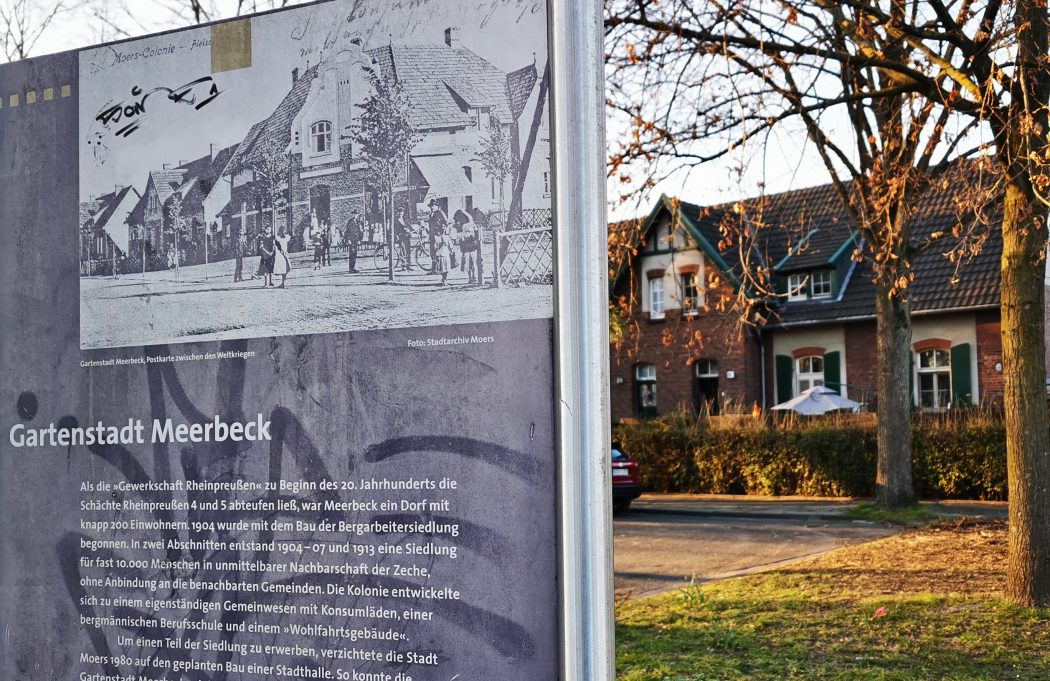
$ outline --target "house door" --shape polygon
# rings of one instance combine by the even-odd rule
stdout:
[[[701,360],[695,363],[694,388],[694,405],[698,414],[718,415],[720,411],[719,390],[719,374],[717,362],[713,360]]]
[[[310,195],[311,212],[316,215],[319,225],[327,224],[331,226],[331,197],[330,188],[325,185],[319,185],[311,188]]]

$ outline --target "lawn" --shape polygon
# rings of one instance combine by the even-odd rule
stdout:
[[[655,597],[617,603],[617,680],[706,681],[737,679],[876,680],[882,681],[915,680],[1050,679],[1050,610],[1027,610],[1014,607],[1000,598],[1006,560],[1006,524],[958,522],[916,529],[894,537],[844,549],[772,572],[684,589]]]

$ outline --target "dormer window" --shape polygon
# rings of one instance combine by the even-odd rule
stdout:
[[[788,301],[803,301],[807,299],[807,283],[805,274],[793,274],[788,276]]]
[[[830,298],[832,294],[832,276],[830,271],[819,271],[812,273],[810,278],[811,294],[814,299],[822,298]]]
[[[332,124],[328,121],[320,121],[313,124],[310,129],[311,149],[313,153],[320,154],[329,153],[332,148]]]

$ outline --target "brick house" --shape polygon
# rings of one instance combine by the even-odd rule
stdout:
[[[875,292],[870,264],[852,257],[857,247],[835,191],[827,185],[709,209],[663,196],[642,225],[637,252],[615,271],[611,284],[612,302],[629,305],[631,332],[625,344],[612,350],[611,389],[613,422],[678,410],[743,411],[774,406],[815,385],[826,385],[872,408],[877,408],[876,377]],[[1002,398],[998,260],[1002,244],[996,229],[990,228],[982,251],[956,271],[941,247],[926,249],[911,260],[916,277],[909,290],[913,317],[912,401],[917,409],[940,410],[967,405],[998,405]],[[913,232],[919,241],[935,233],[949,233],[959,222],[950,187],[929,191],[913,220]],[[767,262],[776,293],[741,315],[742,288],[750,286],[743,273]],[[752,219],[763,234],[741,249],[722,227],[730,220]]]
[[[208,155],[192,161],[183,161],[176,167],[167,166],[149,173],[144,190],[129,218],[129,268],[141,271],[144,259],[148,270],[162,269],[168,266],[168,253],[174,250],[174,235],[172,229],[172,206],[176,197],[181,200],[181,210],[185,225],[178,249],[182,265],[197,264],[221,258],[226,249],[219,228],[218,206],[225,205],[230,189],[221,179],[237,148],[236,145],[222,149],[212,148]]]
[[[372,92],[371,78],[377,75],[398,82],[413,105],[408,118],[419,139],[410,152],[407,175],[395,191],[395,205],[407,207],[410,219],[415,218],[420,205],[436,199],[449,217],[457,210],[477,210],[487,214],[499,208],[501,193],[509,202],[515,194],[515,177],[507,177],[503,186],[485,175],[477,157],[482,137],[493,126],[502,126],[509,136],[514,163],[531,167],[533,157],[545,163],[549,158],[546,117],[528,108],[546,112],[546,84],[539,79],[536,64],[507,74],[460,43],[458,28],[446,29],[444,45],[390,45],[367,51],[354,43],[304,70],[293,69],[289,92],[270,116],[250,129],[226,170],[232,195],[220,213],[225,237],[245,233],[250,240],[260,227],[271,223],[276,212],[279,228],[286,227],[292,234],[291,250],[301,250],[309,240],[314,223],[330,225],[339,232],[355,212],[364,217],[367,241],[380,240],[385,217],[381,199],[368,185],[368,166],[351,134],[359,122],[360,106]],[[271,182],[260,174],[268,156],[284,155],[283,177],[277,182],[276,211],[272,207]]]
[[[81,274],[90,276],[101,275],[116,275],[121,271],[129,255],[129,218],[140,197],[133,187],[115,187],[115,191],[80,204],[80,250]]]

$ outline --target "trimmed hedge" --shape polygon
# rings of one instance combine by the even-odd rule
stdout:
[[[805,419],[795,418],[771,422],[753,418],[738,419],[722,426],[718,418],[697,420],[681,414],[614,428],[613,439],[640,463],[641,484],[648,490],[658,492],[873,497],[877,454],[876,430],[873,415]],[[921,498],[1004,500],[1007,495],[1005,431],[1001,417],[979,412],[944,416],[917,416],[912,425],[913,471],[916,491]]]

